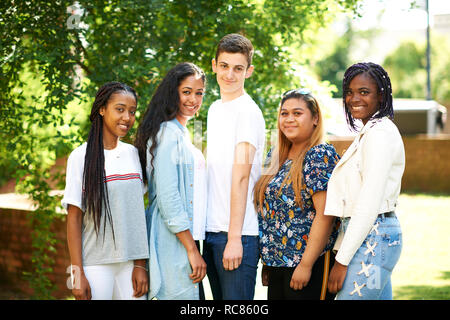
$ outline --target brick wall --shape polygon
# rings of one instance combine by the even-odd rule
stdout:
[[[31,271],[32,267],[31,258],[31,230],[28,224],[27,214],[32,214],[32,211],[26,211],[0,208],[0,290],[2,293],[2,299],[8,299],[16,297],[31,297],[32,291],[28,285],[28,281],[23,278],[23,272]],[[57,288],[53,293],[54,297],[61,299],[71,295],[71,291],[66,287],[66,280],[69,275],[65,273],[67,267],[70,263],[66,241],[66,231],[65,220],[57,219],[54,224],[52,230],[55,234],[57,239],[60,240],[56,246],[57,253],[53,257],[55,260],[54,272],[49,277],[51,281],[55,284]],[[5,292],[9,292],[14,293],[14,296],[6,296]]]
[[[450,134],[430,137],[424,136],[407,136],[403,137],[406,161],[405,170],[402,181],[402,192],[417,192],[450,193]],[[340,156],[348,148],[353,139],[331,137],[330,141],[335,147]]]
[[[405,191],[424,192],[450,193],[450,140],[449,135],[442,135],[444,136],[431,138],[423,137],[405,137],[403,140],[405,145],[406,161],[405,173],[402,182],[402,186]]]

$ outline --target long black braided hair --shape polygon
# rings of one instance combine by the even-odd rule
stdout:
[[[100,114],[100,109],[106,106],[112,94],[120,92],[129,93],[133,95],[137,103],[137,95],[134,89],[125,84],[118,82],[108,82],[97,91],[90,115],[91,127],[88,135],[83,175],[83,184],[82,203],[86,213],[92,217],[94,224],[94,228],[98,237],[102,216],[104,220],[103,231],[103,242],[105,238],[106,221],[108,221],[111,227],[114,241],[115,242],[113,223],[110,210],[107,186],[105,182],[105,165],[103,135],[103,118]],[[106,213],[103,215],[103,208]]]
[[[350,128],[357,132],[358,129],[349,109],[346,104],[346,93],[349,87],[351,80],[356,76],[360,74],[364,74],[368,75],[376,82],[379,94],[381,92],[382,99],[380,103],[379,110],[372,118],[381,118],[387,115],[391,120],[394,118],[392,88],[390,79],[386,71],[380,65],[370,62],[363,62],[361,63],[357,63],[349,67],[345,72],[343,80],[343,104],[347,122]]]

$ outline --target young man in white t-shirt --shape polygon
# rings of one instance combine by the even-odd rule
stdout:
[[[251,63],[254,50],[250,40],[238,34],[229,34],[222,38],[218,46],[215,57],[212,61],[212,67],[219,85],[221,98],[213,103],[208,111],[207,128],[207,149],[208,195],[206,234],[204,250],[204,257],[207,264],[207,273],[214,299],[236,299],[253,300],[259,254],[258,245],[258,223],[257,214],[253,204],[253,188],[261,173],[261,165],[265,139],[265,122],[261,111],[254,101],[244,90],[244,81],[252,75],[254,67]]]

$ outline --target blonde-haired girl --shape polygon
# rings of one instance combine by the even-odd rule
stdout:
[[[337,235],[333,217],[323,216],[328,180],[339,157],[332,145],[324,143],[324,137],[322,115],[317,101],[306,89],[294,89],[283,94],[278,115],[278,144],[268,153],[267,170],[255,185],[254,194],[254,202],[258,212],[260,244],[260,253],[263,265],[262,280],[264,285],[268,285],[268,299],[333,299],[334,295],[327,293],[327,284],[329,267],[334,261],[334,256],[331,251]]]

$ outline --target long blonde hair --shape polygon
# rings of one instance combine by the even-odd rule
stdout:
[[[313,147],[323,142],[324,137],[323,122],[322,116],[318,102],[311,94],[301,90],[290,90],[283,95],[279,106],[277,128],[278,126],[278,142],[272,151],[268,168],[264,168],[262,175],[256,183],[254,189],[254,204],[257,211],[263,212],[263,205],[265,197],[265,192],[268,185],[281,168],[287,159],[292,144],[280,129],[280,116],[281,108],[287,99],[300,99],[304,101],[311,112],[313,118],[317,117],[318,121],[316,126],[304,149],[298,155],[293,161],[289,171],[282,183],[279,192],[279,194],[286,183],[292,183],[295,197],[296,204],[303,209],[303,203],[301,197],[301,189],[303,185],[303,163],[306,152]]]

